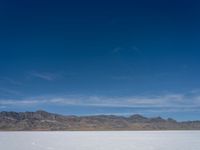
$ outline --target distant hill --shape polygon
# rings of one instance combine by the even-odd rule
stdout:
[[[65,116],[57,114],[49,113],[44,111],[28,112],[8,112],[4,112],[0,112],[0,131],[23,131],[27,130],[34,131],[68,131],[75,130],[82,131],[91,130],[89,131],[98,130],[98,131],[105,130],[200,130],[200,121],[194,121],[178,122],[172,119],[164,119],[160,117],[150,118],[145,117],[137,114],[132,116],[128,117],[109,115],[85,116],[80,117],[78,116]]]

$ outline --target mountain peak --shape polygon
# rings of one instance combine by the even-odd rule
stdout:
[[[14,130],[12,131],[21,130],[77,130],[172,130],[176,129],[181,130],[187,130],[185,129],[195,130],[193,129],[200,130],[200,121],[193,122],[187,121],[189,122],[178,122],[170,118],[166,120],[160,117],[148,118],[138,114],[133,115],[129,117],[113,116],[115,115],[109,116],[105,115],[95,116],[83,116],[79,117],[75,116],[71,117],[72,116],[61,116],[63,115],[49,113],[43,110],[39,110],[35,112],[0,112],[0,130]]]

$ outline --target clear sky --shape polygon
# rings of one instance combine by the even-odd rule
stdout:
[[[154,116],[171,117],[181,120],[189,120],[200,119],[200,6],[200,2],[196,0],[134,0],[130,1],[104,0],[99,1],[77,0],[67,0],[63,1],[57,0],[0,0],[0,111],[33,111],[39,109],[43,109],[47,111],[65,114],[86,115],[105,114],[128,115],[136,113],[142,114],[148,116]]]

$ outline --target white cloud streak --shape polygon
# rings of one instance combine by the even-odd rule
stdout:
[[[0,93],[1,93],[9,95],[21,95],[21,93],[19,91],[11,89],[5,88],[0,87]]]
[[[30,75],[32,77],[42,79],[42,80],[53,81],[59,78],[60,76],[60,75],[56,73],[44,72],[39,72],[33,71],[35,72],[31,72]]]
[[[29,98],[21,100],[0,100],[0,105],[8,106],[11,105],[19,106],[22,105],[22,106],[27,105],[41,105],[45,104],[60,105],[64,106],[67,105],[88,106],[109,107],[128,107],[137,108],[142,107],[153,108],[157,107],[160,108],[164,107],[181,108],[187,108],[200,107],[200,95],[174,94],[165,94],[167,95],[155,96],[142,96],[122,97],[110,97],[90,96],[86,97],[82,96],[72,97],[41,97]]]
[[[0,77],[0,81],[1,81],[7,84],[18,85],[18,86],[23,84],[22,83],[22,82],[19,81],[8,77]]]

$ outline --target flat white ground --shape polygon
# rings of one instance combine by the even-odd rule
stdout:
[[[105,132],[95,131],[93,132],[0,132],[0,150],[200,150],[200,131],[111,131]]]

